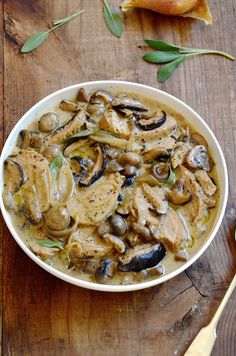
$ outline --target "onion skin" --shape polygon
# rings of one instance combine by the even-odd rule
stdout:
[[[122,3],[121,7],[124,12],[130,8],[137,7],[139,7],[147,9],[166,15],[181,15],[193,9],[199,2],[199,0],[127,0]]]
[[[203,20],[207,24],[212,24],[212,16],[210,10],[208,6],[207,0],[124,0],[120,7],[121,7],[122,11],[126,11],[136,7],[148,9],[161,14],[171,16],[176,16],[191,17],[196,19]]]

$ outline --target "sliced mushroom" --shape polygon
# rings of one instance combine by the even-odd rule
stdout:
[[[110,160],[108,161],[107,170],[105,170],[109,173],[121,172],[123,170],[123,166],[122,166],[115,160]]]
[[[107,90],[99,89],[93,93],[90,99],[90,103],[93,104],[100,102],[103,102],[105,105],[109,103],[113,100],[113,95],[109,92]]]
[[[47,133],[52,131],[56,129],[59,124],[58,116],[57,114],[52,112],[48,112],[41,116],[38,123],[38,127],[41,132],[45,132]]]
[[[92,167],[85,177],[80,180],[80,184],[85,185],[90,185],[92,184],[102,177],[106,169],[108,160],[107,158],[105,146],[103,145],[97,145],[95,146],[94,147],[94,152],[97,153],[97,156],[93,166]]]
[[[56,238],[59,239],[67,239],[75,232],[78,227],[78,221],[74,220],[75,219],[70,218],[70,223],[67,227],[60,230],[52,229],[46,224],[43,225],[43,230],[47,237],[54,239]],[[64,223],[66,223],[66,220],[64,216],[63,221],[64,219]]]
[[[137,167],[137,168],[141,167],[142,163],[142,158],[137,153],[133,152],[124,152],[126,153],[122,153],[118,156],[117,160],[120,164],[124,165],[128,165]]]
[[[190,193],[187,189],[183,181],[181,179],[176,181],[171,190],[168,190],[166,193],[168,201],[172,202],[174,204],[180,205],[189,202],[191,198],[191,194]]]
[[[128,229],[127,223],[126,220],[119,215],[118,214],[114,214],[109,218],[109,222],[111,226],[113,233],[118,236],[123,236],[127,233]]]
[[[205,146],[201,145],[197,145],[192,148],[186,158],[186,162],[189,167],[194,169],[199,168],[201,168],[207,171],[211,171],[212,167],[212,162],[210,158],[207,150]]]
[[[104,221],[100,223],[97,230],[98,235],[101,237],[105,234],[110,233],[112,233],[112,229],[110,223],[109,225],[108,221]]]
[[[207,147],[208,147],[208,145],[204,137],[198,133],[194,132],[195,133],[192,133],[190,137],[190,141],[197,145],[201,145]]]
[[[153,175],[157,180],[161,182],[165,182],[167,179],[169,175],[170,171],[170,164],[168,163],[160,162],[156,162],[152,165],[151,170],[151,171]]]
[[[78,184],[86,175],[88,171],[87,160],[79,156],[73,156],[71,159],[71,166],[74,179],[75,183]]]
[[[23,168],[20,164],[9,158],[4,162],[4,190],[9,192],[12,194],[16,193],[26,181],[26,177]]]
[[[89,137],[78,137],[76,138],[77,135],[73,136],[75,137],[70,137],[66,142],[65,146],[64,147],[63,154],[66,158],[68,157],[72,157],[80,154],[84,151],[86,147],[90,146],[93,142]]]
[[[162,111],[162,115],[161,117],[157,116],[155,116],[149,119],[143,119],[136,121],[135,122],[136,125],[140,130],[147,131],[153,130],[158,128],[163,125],[166,121],[167,119],[166,112]]]
[[[111,104],[114,108],[119,109],[128,109],[138,111],[148,111],[148,110],[142,103],[135,99],[131,98],[127,96],[118,96],[112,100]]]
[[[78,112],[81,108],[81,106],[72,101],[64,99],[65,100],[62,100],[60,104],[60,108],[65,111],[76,112]]]
[[[143,140],[147,141],[147,147],[149,146],[153,146],[158,141],[156,140],[161,140],[168,136],[172,134],[176,127],[177,123],[176,119],[172,116],[168,115],[164,124],[163,124],[159,127],[155,129],[146,131],[144,130],[138,130],[136,137],[139,140]]]
[[[136,273],[135,277],[138,281],[142,281],[152,277],[154,277],[162,275],[165,273],[165,269],[163,265],[158,265],[151,268],[147,269],[146,269]]]
[[[46,145],[53,144],[57,144],[64,143],[69,137],[74,135],[80,131],[83,126],[86,122],[86,116],[84,111],[81,107],[78,112],[66,123],[64,125],[60,126],[54,131],[48,135],[44,137],[44,142]]]
[[[18,137],[17,145],[22,149],[26,149],[30,147],[34,148],[38,148],[40,147],[42,143],[42,139],[39,132],[35,131],[31,131],[26,129],[22,130],[21,130]]]
[[[129,250],[129,254],[123,258],[121,259],[120,257],[120,261],[118,265],[118,270],[121,271],[126,272],[133,271],[137,272],[142,270],[156,266],[165,256],[166,255],[166,251],[163,245],[164,244],[159,243],[157,244],[152,246],[148,248],[142,248],[144,249],[139,248],[136,251],[134,247],[133,251]]]
[[[151,239],[151,235],[150,230],[146,227],[136,223],[137,222],[132,222],[130,226],[131,230],[141,236],[146,240],[150,240]]]
[[[99,116],[104,113],[105,108],[102,102],[98,103],[92,104],[89,103],[87,106],[86,111],[91,115],[95,117]]]
[[[70,224],[71,218],[69,212],[66,208],[67,207],[62,206],[58,205],[60,206],[54,206],[47,211],[44,216],[44,220],[49,229],[58,231],[61,230],[66,229]]]
[[[96,282],[101,283],[107,283],[114,275],[117,268],[117,263],[108,258],[106,258],[105,260],[104,258],[102,265],[99,267],[97,269],[95,273],[95,278]]]
[[[109,233],[105,233],[103,236],[104,239],[108,242],[112,244],[114,248],[118,253],[123,254],[125,251],[126,247],[124,243],[121,239],[114,235]]]
[[[40,209],[39,204],[37,199],[36,190],[34,186],[31,186],[24,190],[24,194],[22,196],[23,199],[22,204],[22,212],[25,217],[29,220],[31,224],[35,225],[39,223],[41,223],[40,222],[42,218],[42,213]]]
[[[186,262],[187,261],[189,257],[187,252],[184,248],[183,250],[180,250],[176,252],[175,256],[175,260],[178,261],[182,261]]]
[[[77,95],[77,100],[79,101],[88,103],[89,101],[89,97],[84,88],[80,88],[80,89]]]

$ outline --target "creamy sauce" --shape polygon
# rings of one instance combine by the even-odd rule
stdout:
[[[196,227],[192,227],[190,233],[192,240],[188,242],[190,246],[187,249],[189,260],[197,253],[208,237],[216,215],[217,209],[217,205],[214,209],[209,209],[209,216],[203,225],[202,230]],[[21,213],[19,215],[11,214],[12,220],[17,232],[26,245],[29,245],[32,241],[45,239],[45,235],[43,231],[33,226],[28,222],[25,219]],[[81,271],[75,266],[69,269],[66,268],[68,261],[66,255],[63,250],[51,257],[45,259],[45,262],[54,268],[73,277],[89,281],[94,281],[94,276],[91,274],[85,273]],[[141,101],[145,105],[152,110],[155,110],[157,106],[169,114],[174,116],[180,126],[185,127],[189,126],[183,117],[165,106],[139,95],[133,95],[131,96]],[[175,261],[175,254],[167,248],[167,254],[161,262],[165,270],[165,276],[173,272],[187,262],[179,261]],[[120,272],[118,271],[113,278],[109,280],[108,284],[130,284],[137,283],[137,272]],[[68,121],[74,114],[62,110],[57,106],[55,107],[49,107],[45,109],[45,112],[54,112],[58,114],[60,125]],[[216,169],[214,166],[209,175],[214,181],[218,188],[217,193],[217,197],[220,194],[219,187],[217,183],[217,176]],[[26,129],[38,131],[38,123],[34,122]],[[159,278],[157,275],[143,280],[143,282],[152,279]],[[194,132],[198,131],[194,127],[190,127],[190,132]],[[19,148],[15,148],[12,153],[17,153]]]

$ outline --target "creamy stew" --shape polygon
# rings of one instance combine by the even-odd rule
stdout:
[[[55,107],[51,108],[28,127],[20,132],[15,148],[4,163],[4,184],[3,201],[11,216],[16,229],[29,248],[42,260],[63,272],[81,279],[108,284],[130,284],[146,281],[160,276],[186,262],[191,254],[191,250],[208,229],[211,215],[216,206],[218,194],[215,168],[205,138],[190,127],[182,117],[160,104],[143,97],[124,92],[116,93],[100,89],[88,94],[82,87],[74,100],[64,100]]]

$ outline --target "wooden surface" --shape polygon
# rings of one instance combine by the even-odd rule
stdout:
[[[5,141],[12,128],[25,111],[46,95],[65,86],[80,82],[99,79],[120,79],[142,83],[163,89],[185,101],[202,115],[215,133],[225,153],[229,171],[230,192],[226,215],[215,240],[199,260],[184,273],[164,284],[150,289],[131,293],[118,294],[94,292],[70,285],[51,276],[34,264],[20,249],[11,237],[6,226],[2,223],[0,253],[2,260],[1,288],[2,312],[2,355],[63,355],[98,356],[106,355],[151,356],[182,355],[200,328],[210,321],[236,270],[236,244],[234,240],[234,232],[236,216],[236,144],[236,82],[235,63],[216,56],[210,56],[191,58],[163,85],[156,83],[156,65],[149,65],[142,60],[144,38],[160,38],[185,46],[224,49],[236,55],[235,0],[209,0],[215,20],[213,26],[206,27],[203,23],[188,19],[165,18],[144,10],[133,11],[125,16],[125,34],[120,40],[113,37],[104,25],[102,14],[102,2],[98,0],[70,0],[64,1],[48,0],[1,0],[0,5],[0,89],[1,141]],[[217,341],[212,356],[236,356],[236,292],[230,300],[219,324]],[[80,8],[86,9],[82,17],[51,34],[47,42],[31,54],[23,55],[19,53],[19,47],[29,34],[46,28],[51,19],[60,18]],[[119,0],[109,1],[118,6]]]

